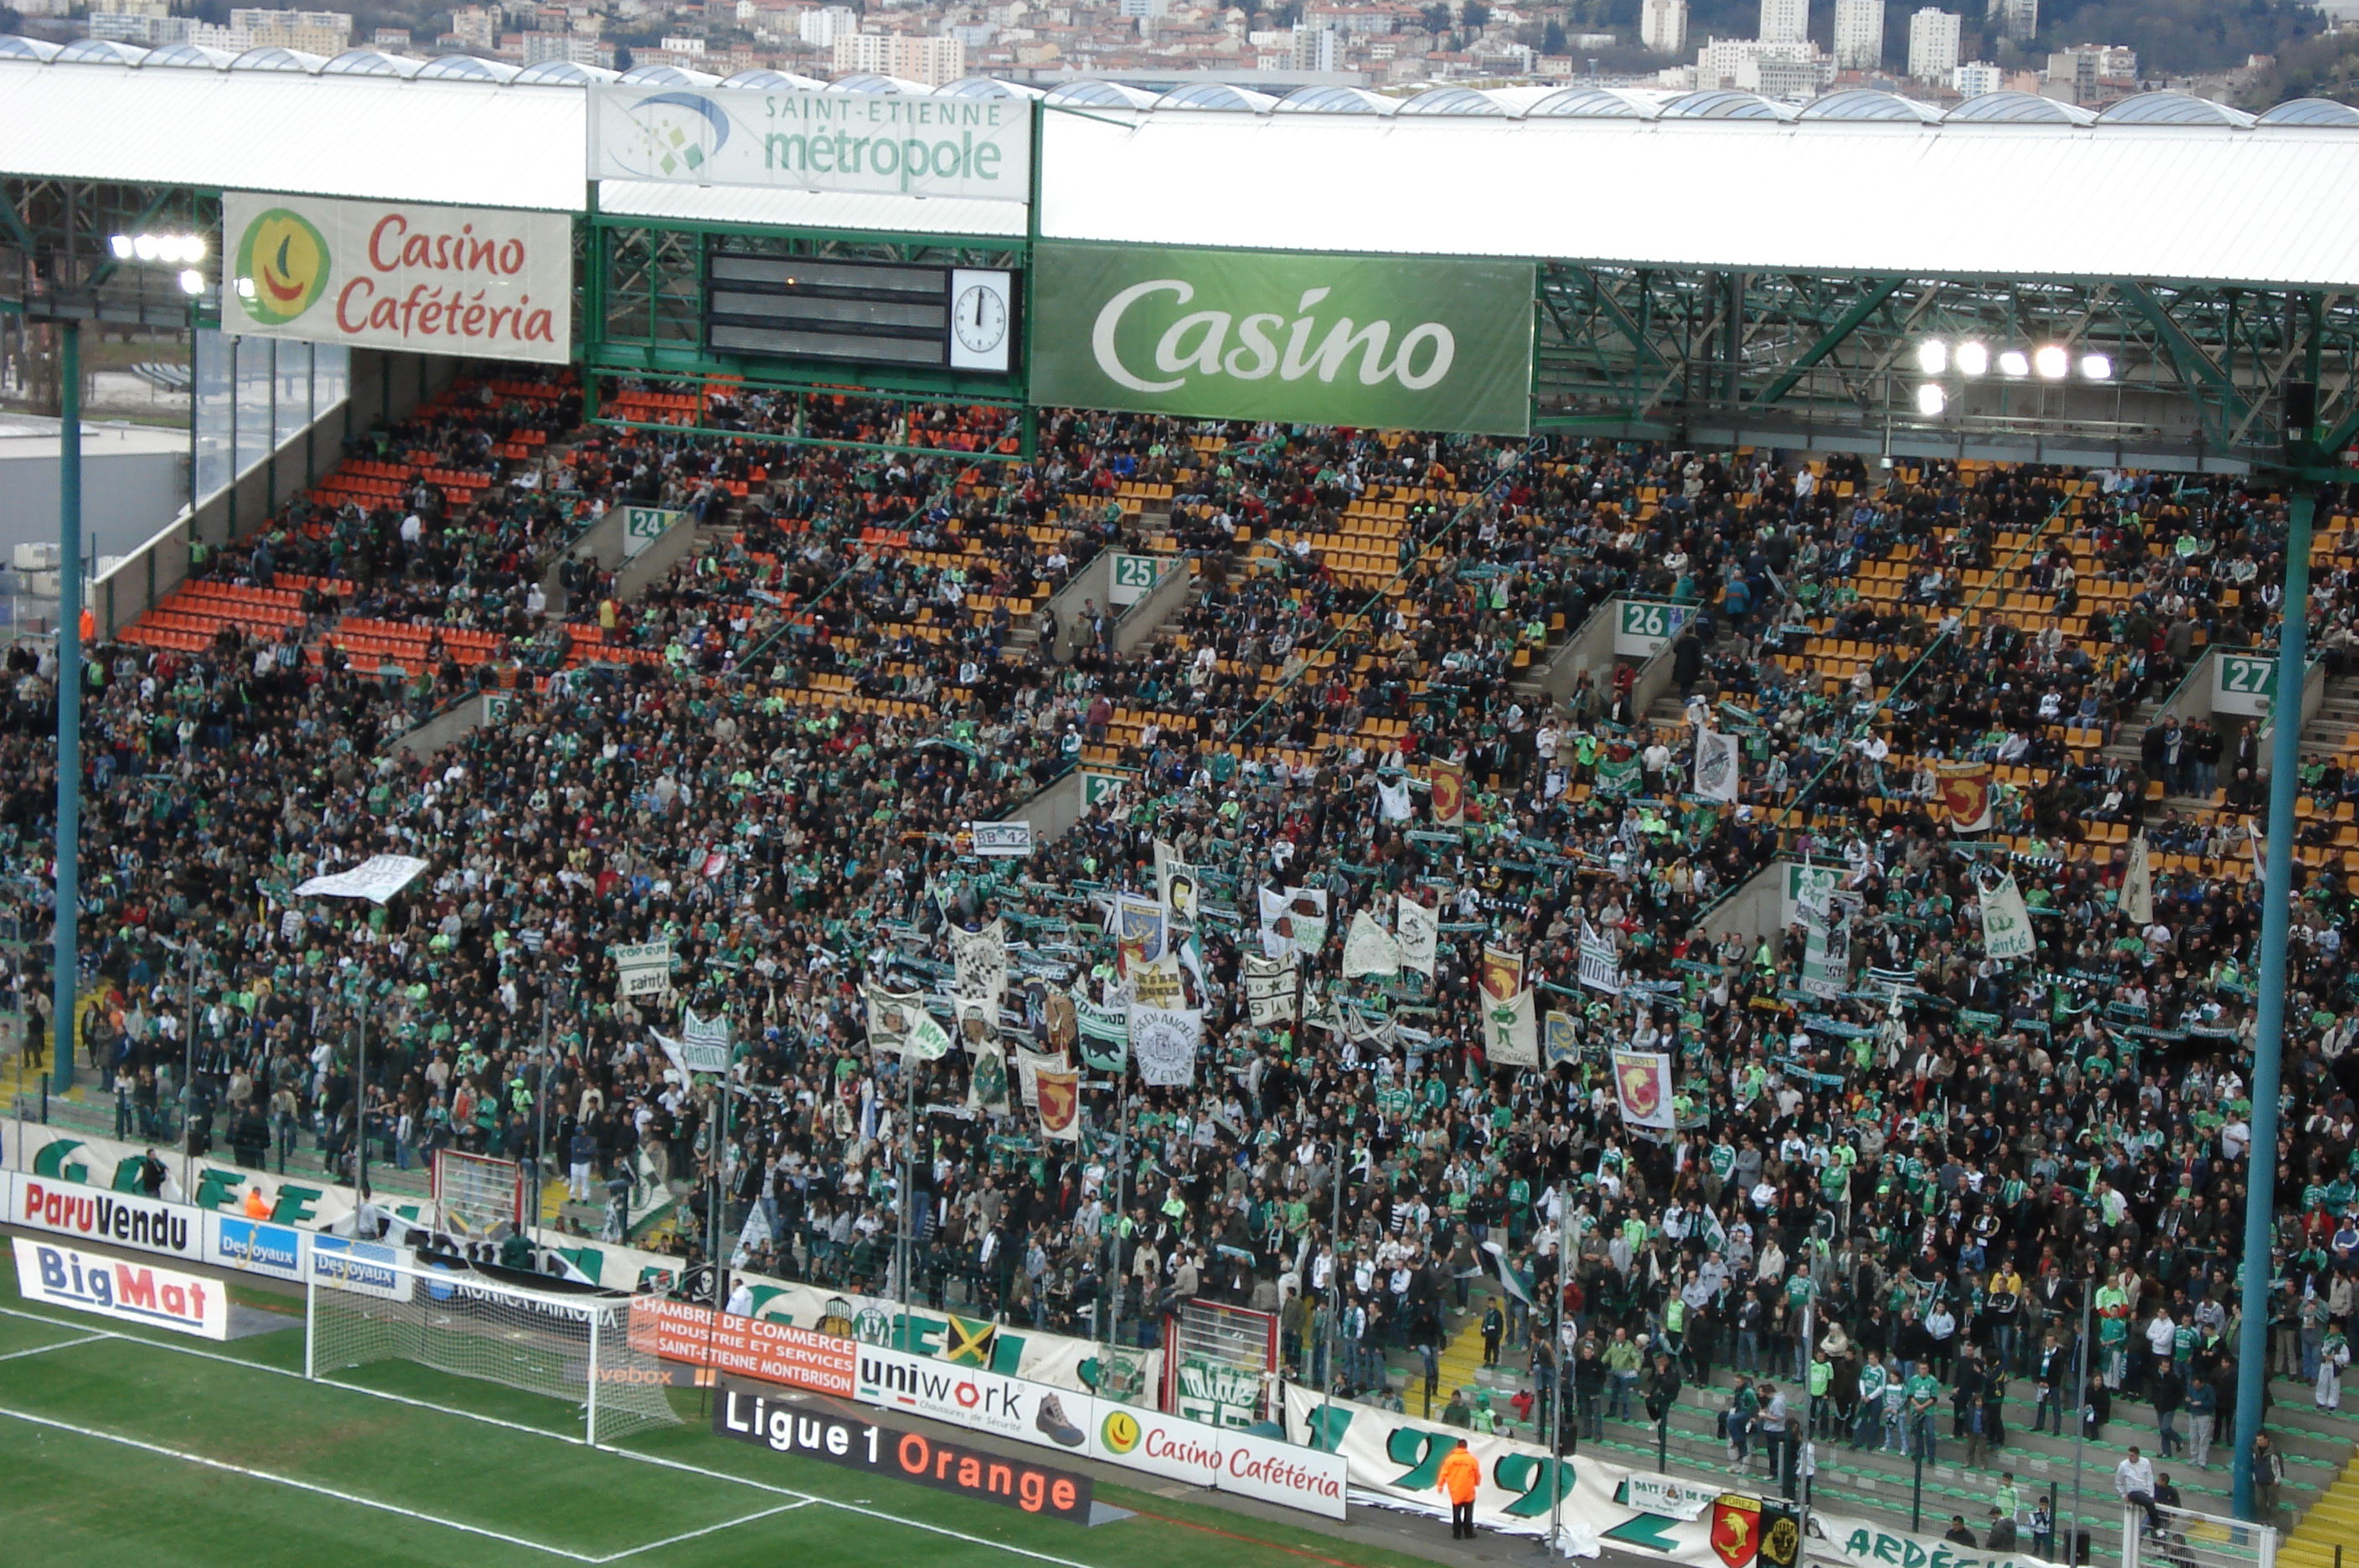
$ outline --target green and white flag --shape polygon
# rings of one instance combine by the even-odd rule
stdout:
[[[2010,961],[2031,958],[2036,951],[2036,940],[2021,895],[2012,874],[2001,872],[1995,885],[1984,887],[1980,893],[1984,950],[1990,959]]]

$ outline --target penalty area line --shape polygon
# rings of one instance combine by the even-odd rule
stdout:
[[[310,1482],[33,1413],[0,1407],[0,1418],[9,1419],[295,1489],[339,1501],[587,1564],[608,1563],[612,1558],[594,1556],[426,1513]]]

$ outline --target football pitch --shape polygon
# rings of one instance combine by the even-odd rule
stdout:
[[[566,1403],[397,1361],[343,1373],[359,1388],[303,1379],[301,1325],[218,1344],[20,1301],[5,1251],[0,1255],[0,1560],[175,1567],[275,1568],[442,1563],[484,1568],[619,1563],[634,1568],[703,1568],[788,1563],[794,1568],[1177,1568],[1217,1560],[1226,1568],[1303,1568],[1307,1563],[1419,1568],[1420,1560],[1100,1481],[1099,1500],[1135,1514],[1091,1529],[715,1437],[700,1390],[669,1390],[684,1424],[647,1430],[610,1449],[583,1446],[579,1410]]]

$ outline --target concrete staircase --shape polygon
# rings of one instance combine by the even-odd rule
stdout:
[[[2344,1555],[2359,1563],[2359,1456],[2354,1456],[2281,1541],[2277,1560],[2281,1568],[2339,1568]]]
[[[2302,728],[2300,746],[2305,759],[2331,758],[2351,749],[2359,732],[2359,674],[2329,680],[2319,712]]]

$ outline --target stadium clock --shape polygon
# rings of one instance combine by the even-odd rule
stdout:
[[[1009,368],[1011,328],[1013,321],[1012,274],[1006,270],[962,268],[951,271],[950,367],[1004,373]]]

